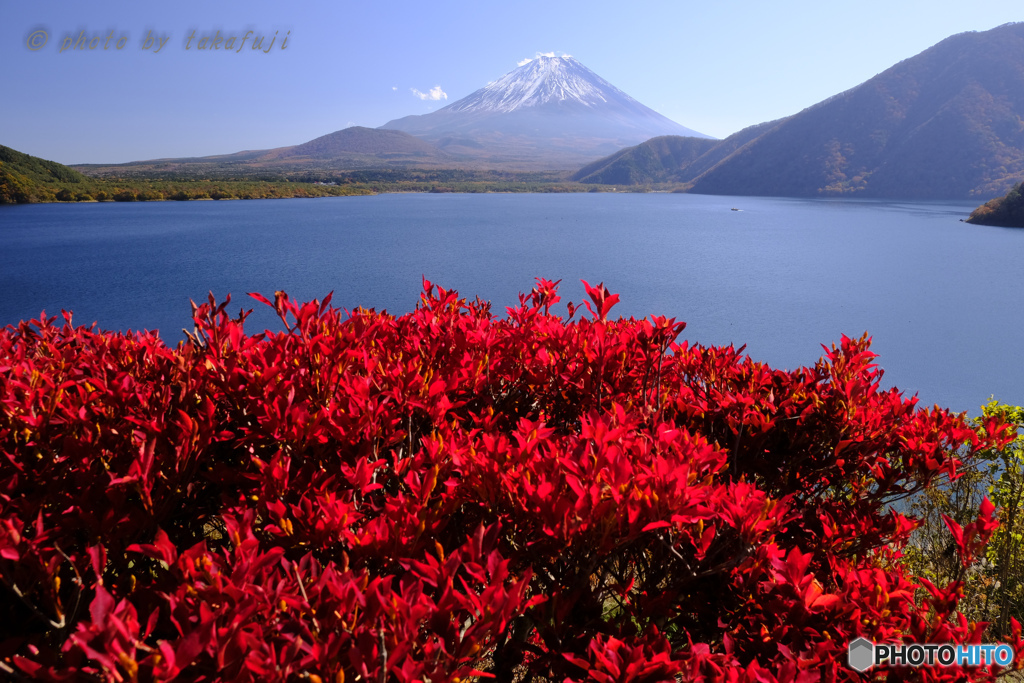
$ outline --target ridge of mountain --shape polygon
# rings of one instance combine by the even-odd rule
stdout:
[[[917,55],[902,61],[865,82],[780,121],[694,178],[693,193],[792,196],[853,196],[924,199],[989,197],[1004,193],[1024,175],[1024,23],[1014,23],[981,32],[962,33],[946,39]]]
[[[637,183],[673,182],[690,184],[689,191],[696,193],[803,197],[840,196],[921,199],[986,198],[1003,194],[1024,177],[1024,23],[1011,23],[983,32],[961,32],[853,87],[788,117],[748,128],[726,138],[696,160],[636,178]],[[632,164],[634,152],[604,163]],[[615,168],[604,171],[615,177]]]
[[[316,159],[332,159],[352,155],[372,155],[384,158],[391,156],[421,156],[427,158],[444,158],[448,156],[435,146],[405,132],[396,130],[385,130],[356,126],[352,126],[314,139],[295,146],[282,148],[268,152],[268,157],[272,154],[273,158],[282,159],[305,157]]]
[[[570,178],[578,182],[617,185],[646,184],[656,182],[672,182],[676,175],[719,144],[718,140],[680,136],[659,136],[632,147],[625,148],[610,156],[583,167]]]
[[[15,174],[27,177],[39,182],[80,182],[86,179],[82,174],[67,166],[56,162],[27,154],[0,144],[0,169],[9,174]]]
[[[694,138],[675,136],[664,136],[652,139],[631,147],[624,148],[609,156],[591,163],[577,171],[571,178],[576,181],[591,184],[640,185],[667,183],[689,183],[780,123],[781,119],[748,127],[722,140],[709,140],[710,145],[696,144]],[[695,157],[690,150],[701,152]]]

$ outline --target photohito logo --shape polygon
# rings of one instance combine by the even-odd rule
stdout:
[[[993,664],[1003,667],[1008,667],[1014,662],[1015,654],[1010,645],[1002,644],[876,644],[864,638],[858,638],[848,644],[848,663],[851,669],[863,672],[875,666],[884,664],[915,667],[926,666],[976,666]]]

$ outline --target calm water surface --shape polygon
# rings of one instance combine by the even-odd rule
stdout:
[[[321,298],[333,289],[335,305],[351,308],[358,305],[402,313],[416,306],[422,276],[465,295],[492,300],[498,312],[531,288],[535,276],[563,280],[562,297],[579,303],[585,295],[579,279],[604,283],[623,300],[613,311],[623,316],[668,315],[689,322],[684,336],[704,344],[746,344],[749,355],[787,369],[815,362],[825,345],[870,331],[887,383],[932,403],[973,413],[992,394],[1004,401],[1024,405],[1024,267],[1024,231],[973,226],[959,222],[974,207],[972,202],[925,203],[720,197],[664,194],[484,195],[411,194],[348,198],[201,202],[70,204],[0,207],[0,326],[69,308],[78,324],[96,321],[103,330],[156,329],[172,344],[190,324],[189,299],[203,300],[209,291],[254,309],[251,331],[274,325],[274,316],[244,293],[284,290],[297,299]]]

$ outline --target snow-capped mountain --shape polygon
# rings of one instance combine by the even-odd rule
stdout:
[[[460,112],[489,111],[506,113],[521,109],[552,104],[564,105],[569,103],[591,107],[606,106],[610,104],[647,108],[588,69],[571,56],[557,57],[541,56],[506,74],[496,81],[447,107],[441,111]]]
[[[479,90],[435,112],[390,121],[381,128],[403,131],[430,141],[452,154],[501,162],[517,162],[523,165],[562,167],[593,159],[659,135],[679,135],[705,138],[710,137],[687,128],[653,111],[603,79],[573,57],[548,54],[532,59]]]

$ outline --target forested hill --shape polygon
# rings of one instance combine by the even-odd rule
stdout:
[[[699,193],[798,196],[848,195],[907,198],[957,198],[990,197],[1005,193],[1024,173],[1024,23],[1013,23],[984,32],[963,33],[949,38],[852,89],[785,119],[697,179],[692,191]]]
[[[265,180],[245,178],[205,179],[159,179],[112,177],[99,178],[88,176],[56,162],[43,159],[0,145],[0,205],[54,202],[109,201],[125,202],[170,200],[299,197],[337,196],[374,193],[375,189],[365,184],[316,183],[311,181],[295,182],[283,177],[276,180]]]
[[[720,142],[695,161],[684,158],[648,179],[637,173],[632,183],[663,182],[693,183],[690,190],[697,193],[807,197],[851,195],[865,197],[920,198],[990,198],[1006,193],[1024,174],[1024,23],[1012,23],[987,31],[958,34],[894,66],[862,84],[789,117],[746,129]],[[586,182],[626,183],[623,177],[642,150],[607,158],[587,168],[604,168],[601,174],[588,173]]]
[[[635,146],[622,149],[617,153],[588,165],[571,177],[578,182],[623,185],[645,184],[678,181],[680,172],[718,144],[718,140],[685,136],[659,136]]]
[[[582,183],[625,186],[661,184],[684,184],[689,183],[733,153],[738,149],[778,123],[774,121],[749,127],[723,140],[704,139],[682,136],[660,136],[631,147],[624,148],[609,156],[588,164],[573,175],[572,179]]]
[[[40,200],[31,198],[39,194],[41,190],[49,190],[54,194],[69,184],[81,183],[87,180],[85,176],[61,164],[29,155],[0,144],[0,203],[21,203]]]
[[[976,209],[967,220],[967,222],[976,224],[1024,228],[1024,181],[1010,191],[1007,195],[990,201]]]

